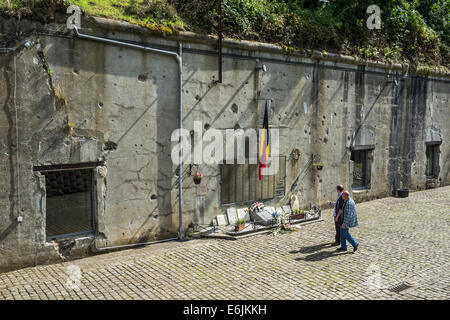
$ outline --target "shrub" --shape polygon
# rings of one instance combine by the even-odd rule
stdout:
[[[317,0],[223,0],[223,33],[230,38],[254,40],[278,44],[291,53],[294,48],[323,50],[357,56],[368,59],[387,62],[408,62],[414,65],[425,64],[450,68],[450,0],[331,0],[327,5]],[[217,33],[218,13],[218,0],[0,0],[0,13],[21,17],[28,17],[46,22],[52,20],[56,11],[63,11],[68,4],[77,4],[88,14],[103,16],[139,24],[145,27],[169,33],[174,27],[202,33]],[[366,27],[367,7],[375,3],[381,7],[382,26],[380,30],[370,30]]]

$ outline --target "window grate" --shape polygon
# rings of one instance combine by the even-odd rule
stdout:
[[[46,235],[49,239],[90,232],[94,229],[93,215],[95,196],[94,198],[93,169],[83,169],[67,170],[55,171],[41,171],[41,174],[45,176],[46,198]]]
[[[371,181],[371,168],[373,153],[373,149],[359,149],[355,150],[352,150],[351,155],[351,159],[353,162],[352,182],[353,181],[352,185],[352,189],[356,190],[361,189],[370,189]]]
[[[413,286],[407,283],[402,283],[397,285],[396,285],[390,288],[389,287],[389,291],[397,293],[399,293],[412,287]]]
[[[279,171],[274,175],[263,176],[259,181],[259,164],[249,164],[247,159],[245,164],[224,164],[220,165],[221,181],[221,205],[234,204],[243,204],[247,202],[268,200],[277,197],[281,197],[285,195],[286,160],[286,156],[279,156]]]
[[[47,197],[51,197],[74,193],[83,192],[89,191],[91,184],[91,170],[82,170],[53,171],[46,172],[42,172],[46,179],[46,187]]]

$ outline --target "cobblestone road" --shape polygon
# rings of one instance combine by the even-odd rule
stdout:
[[[323,211],[323,221],[301,226],[299,230],[290,234],[280,235],[261,234],[234,241],[226,240],[196,240],[180,243],[167,243],[95,256],[70,262],[24,269],[0,274],[0,299],[450,299],[450,239],[450,187],[413,193],[406,199],[388,198],[357,204],[360,226],[351,231],[360,244],[360,249],[356,252],[337,253],[330,245],[334,235],[330,209]],[[388,288],[406,282],[412,287],[399,293],[392,292]],[[75,276],[80,269],[80,280]]]

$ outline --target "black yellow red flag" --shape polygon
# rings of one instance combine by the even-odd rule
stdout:
[[[262,169],[265,168],[268,160],[270,147],[269,134],[268,112],[268,100],[266,100],[264,116],[263,125],[260,142],[259,159],[259,180],[263,179],[262,178]]]

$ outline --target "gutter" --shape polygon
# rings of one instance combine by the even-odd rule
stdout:
[[[398,71],[405,73],[409,73],[411,65],[407,64],[394,63],[390,64],[381,62],[366,60],[357,57],[328,52],[323,52],[316,50],[290,50],[294,48],[288,48],[273,44],[246,40],[236,40],[228,38],[223,38],[223,47],[231,49],[248,50],[258,52],[263,52],[282,55],[297,58],[302,58],[354,65],[364,65],[370,68]],[[169,35],[160,31],[153,31],[138,25],[123,21],[91,16],[87,23],[92,27],[96,27],[105,30],[147,35],[152,35],[156,37],[177,41],[196,43],[213,46],[217,46],[218,37],[212,35],[202,34],[186,31],[179,31]],[[428,76],[441,77],[450,78],[450,73],[434,70],[430,70]]]

